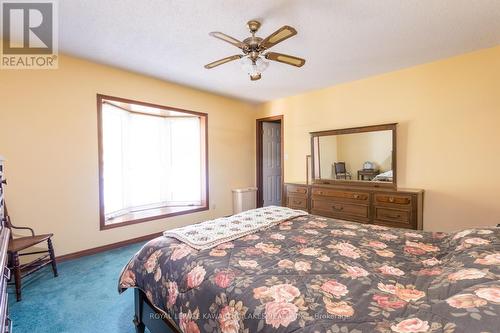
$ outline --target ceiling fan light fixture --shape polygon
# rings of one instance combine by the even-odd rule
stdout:
[[[264,60],[263,58],[259,56],[255,61],[250,58],[252,57],[246,56],[248,57],[244,57],[240,60],[243,71],[245,71],[251,78],[251,80],[257,80],[261,78],[261,74],[266,70],[269,64],[269,62]]]

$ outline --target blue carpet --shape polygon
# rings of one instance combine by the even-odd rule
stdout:
[[[133,290],[128,290],[120,296],[117,291],[117,280],[122,267],[126,264],[133,254],[139,250],[144,243],[140,243],[90,256],[61,263],[58,265],[59,277],[54,278],[50,266],[23,280],[22,301],[16,303],[13,288],[9,287],[9,302],[11,317],[13,321],[13,333],[60,333],[64,332],[73,333],[101,332],[112,333],[134,333],[135,329],[132,320],[134,312],[133,301]]]

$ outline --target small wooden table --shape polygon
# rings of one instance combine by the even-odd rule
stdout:
[[[366,176],[368,179],[367,180],[371,180],[380,173],[378,169],[364,169],[362,170],[358,170],[357,175],[357,179],[360,180],[365,180]]]

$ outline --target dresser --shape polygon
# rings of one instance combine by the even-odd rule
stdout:
[[[306,184],[298,182],[294,183],[286,183],[284,201],[285,206],[295,209],[305,210],[312,214],[339,219],[377,225],[422,230],[423,224],[423,199],[424,191],[417,189],[404,189],[374,188],[327,184]]]
[[[6,183],[4,177],[4,170],[3,159],[0,155],[0,219],[1,223],[0,228],[0,274],[1,272],[0,281],[0,333],[11,332],[12,323],[8,315],[8,304],[7,283],[11,273],[7,267],[8,262],[7,261],[8,256],[7,253],[10,234],[10,230],[4,226],[4,187]]]

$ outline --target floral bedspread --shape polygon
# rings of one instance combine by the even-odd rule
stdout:
[[[399,333],[422,332],[500,332],[500,228],[470,229],[451,234],[423,232],[366,225],[308,215],[290,220],[270,228],[218,246],[212,249],[198,251],[172,238],[160,237],[149,242],[135,255],[124,269],[118,286],[121,292],[127,288],[138,287],[145,292],[149,300],[173,319],[181,331],[186,333],[209,332],[235,333],[240,332],[395,332]]]

